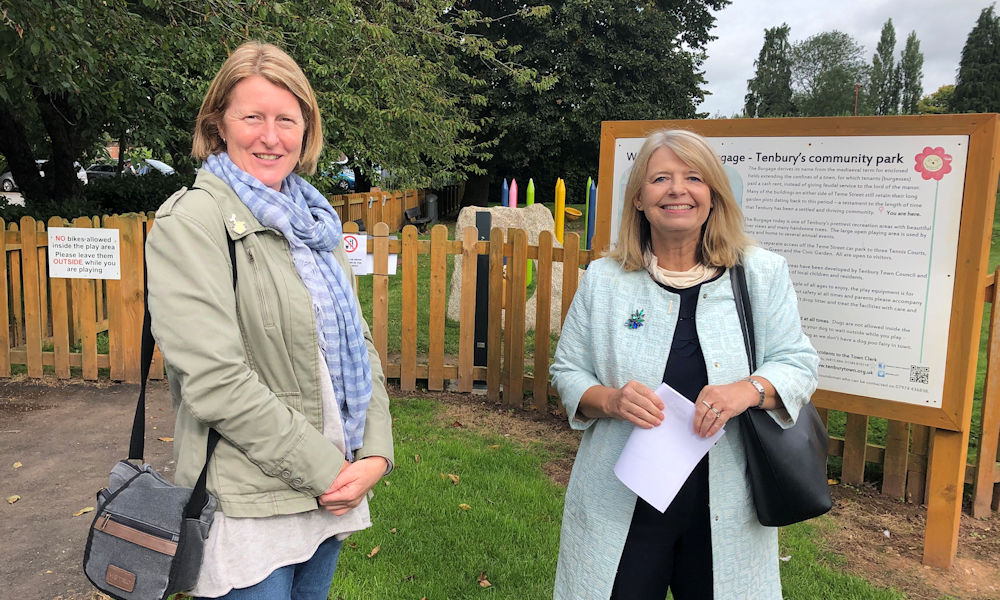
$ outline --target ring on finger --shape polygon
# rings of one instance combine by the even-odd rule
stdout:
[[[715,414],[715,418],[717,419],[721,417],[721,412],[717,409],[713,407],[709,406],[710,410]]]

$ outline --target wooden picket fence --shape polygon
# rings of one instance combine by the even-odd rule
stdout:
[[[375,224],[381,222],[387,224],[391,233],[400,231],[408,223],[404,212],[410,208],[421,207],[421,214],[425,214],[426,190],[404,190],[392,191],[373,188],[370,192],[330,196],[329,200],[343,223],[355,222],[363,225],[365,231],[371,231]],[[464,184],[448,186],[434,192],[437,197],[439,218],[459,213]]]
[[[541,232],[537,244],[529,244],[525,231],[493,229],[489,241],[478,241],[475,228],[463,230],[462,240],[450,240],[445,225],[434,226],[428,239],[419,239],[415,227],[405,226],[399,239],[390,239],[391,226],[379,222],[368,229],[369,252],[374,256],[372,333],[387,376],[398,381],[402,390],[414,390],[421,380],[428,390],[443,390],[450,380],[459,392],[471,392],[475,382],[485,382],[487,399],[513,407],[523,407],[527,395],[537,410],[547,410],[553,392],[547,375],[550,359],[548,335],[536,335],[531,363],[526,360],[525,284],[529,259],[536,264],[536,331],[548,331],[553,286],[562,286],[560,318],[564,318],[579,281],[579,267],[586,267],[594,257],[589,251],[579,250],[579,235],[567,233],[564,248],[556,247],[551,232]],[[0,377],[10,377],[13,364],[25,366],[29,378],[42,378],[46,371],[60,379],[96,380],[99,376],[130,383],[139,381],[139,346],[143,304],[143,239],[153,225],[151,216],[133,214],[100,218],[50,219],[48,226],[102,227],[120,230],[122,280],[54,279],[47,275],[47,225],[27,217],[8,225],[1,220],[4,260],[0,273],[0,309],[10,326],[0,330]],[[842,458],[842,482],[858,484],[881,466],[881,493],[919,504],[925,499],[930,428],[889,420],[885,445],[868,444],[869,416],[847,413],[844,437],[831,440],[830,455]],[[966,482],[973,486],[973,515],[1000,509],[1000,462],[1000,309],[992,313],[988,345],[988,360],[981,425],[970,437],[979,440],[977,460],[966,468]],[[489,302],[487,364],[473,365],[476,257],[489,256]],[[458,356],[445,355],[447,263],[459,254],[463,258]],[[401,293],[400,353],[388,355],[388,278],[398,276]],[[418,256],[427,255],[430,263],[429,300],[418,299]],[[985,281],[987,302],[1000,303],[1000,270]],[[416,341],[419,328],[428,334],[428,352],[418,354]],[[157,351],[150,377],[163,378],[163,362]],[[418,322],[417,303],[428,301],[428,322]],[[388,275],[389,254],[398,254],[399,274]],[[553,264],[563,262],[562,281],[553,281]],[[98,352],[98,338],[107,336],[107,351]],[[834,411],[821,411],[825,419]]]
[[[361,222],[367,232],[376,224],[380,222],[387,224],[392,232],[399,232],[407,223],[405,213],[407,209],[420,206],[424,199],[425,194],[423,190],[411,190],[385,191],[374,189],[370,192],[330,196],[330,202],[343,223]]]

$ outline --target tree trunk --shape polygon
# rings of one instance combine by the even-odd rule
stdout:
[[[52,204],[57,207],[69,200],[83,195],[82,183],[77,177],[77,170],[73,163],[80,150],[80,137],[77,132],[85,126],[79,116],[74,124],[66,120],[76,112],[63,96],[51,96],[41,92],[36,92],[36,105],[50,139],[52,153],[44,167],[47,191]]]
[[[44,183],[38,171],[25,128],[14,116],[7,105],[0,105],[0,151],[7,159],[14,181],[25,197],[41,198],[45,196]]]

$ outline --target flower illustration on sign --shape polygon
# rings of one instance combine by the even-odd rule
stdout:
[[[922,152],[915,157],[915,170],[919,172],[924,180],[928,180],[932,179],[940,181],[944,175],[951,172],[951,166],[952,156],[946,153],[942,147],[930,148],[932,147],[925,147]]]

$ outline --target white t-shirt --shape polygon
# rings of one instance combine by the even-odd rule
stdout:
[[[214,598],[222,596],[234,589],[246,588],[259,583],[278,568],[307,561],[323,541],[334,536],[344,540],[351,533],[371,527],[368,502],[366,497],[358,507],[341,516],[336,516],[322,509],[302,513],[256,518],[241,518],[227,517],[220,511],[216,512],[206,544],[204,558],[197,585],[188,592],[191,596]],[[339,410],[325,360],[319,356],[320,378],[322,388],[323,434],[343,452],[345,448],[344,434]]]

